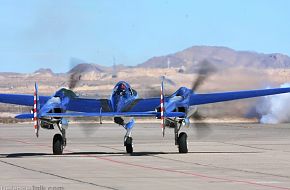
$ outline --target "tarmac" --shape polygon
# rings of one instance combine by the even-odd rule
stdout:
[[[240,190],[265,189],[290,190],[290,124],[267,125],[247,123],[241,124],[209,124],[206,130],[197,130],[193,128],[185,129],[188,134],[188,142],[189,154],[179,154],[177,148],[174,144],[174,138],[173,129],[166,129],[166,135],[163,139],[160,124],[140,123],[135,124],[133,133],[134,145],[134,153],[130,155],[125,153],[123,142],[125,131],[122,127],[114,124],[90,124],[71,124],[67,132],[67,145],[63,155],[52,155],[52,137],[58,130],[40,130],[40,137],[36,139],[32,124],[0,124],[0,190],[49,190],[86,189],[141,190],[156,189],[167,190],[176,189],[180,190],[187,189],[210,190]]]

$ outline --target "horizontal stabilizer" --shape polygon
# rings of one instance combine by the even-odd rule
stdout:
[[[20,114],[16,116],[15,117],[15,118],[20,119],[33,119],[34,115],[30,113],[23,113],[25,114]]]
[[[164,117],[166,118],[181,117],[182,117],[182,118],[186,116],[186,114],[182,112],[164,112]],[[156,117],[159,118],[161,117],[161,113],[160,112],[156,112]]]
[[[80,112],[61,113],[47,113],[40,115],[43,117],[160,117],[160,112],[157,112],[153,111],[151,112],[90,112],[92,113],[86,112],[88,113]],[[184,117],[185,115],[184,113],[180,112],[172,112],[168,113],[165,113],[165,116],[168,117]]]

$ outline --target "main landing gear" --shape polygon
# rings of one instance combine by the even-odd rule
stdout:
[[[126,151],[128,154],[132,154],[133,152],[133,141],[132,137],[125,137],[124,144],[125,148],[126,146]]]
[[[64,146],[64,142],[63,138],[61,134],[55,134],[53,138],[53,154],[56,155],[61,155],[63,152]]]
[[[54,135],[53,140],[52,149],[53,147],[53,154],[56,155],[61,155],[63,152],[64,148],[66,145],[66,130],[65,128],[61,123],[60,121],[58,124],[57,122],[58,129],[60,130],[61,134],[58,134],[60,133]]]
[[[174,121],[174,125],[175,141],[175,145],[179,146],[178,147],[179,153],[188,153],[187,142],[187,134],[184,132],[179,133],[180,129],[182,125],[182,122],[180,122]]]
[[[132,154],[133,152],[133,140],[131,136],[133,127],[135,123],[134,119],[131,119],[128,123],[124,125],[124,127],[126,130],[127,131],[124,138],[124,146],[126,147],[126,151],[128,154]]]
[[[179,153],[188,153],[187,142],[187,134],[185,132],[181,132],[178,137],[177,140],[177,142]]]
[[[132,154],[133,152],[133,138],[131,137],[132,133],[133,125],[134,127],[135,122],[133,118],[130,119],[129,122],[126,122],[123,118],[119,117],[114,117],[114,121],[115,123],[120,125],[124,127],[126,129],[126,133],[124,137],[124,145],[126,149],[126,151],[128,154]]]

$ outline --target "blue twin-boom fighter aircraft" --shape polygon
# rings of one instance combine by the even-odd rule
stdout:
[[[185,87],[181,87],[170,96],[164,96],[163,85],[162,79],[160,97],[146,98],[139,98],[137,93],[126,81],[121,81],[116,84],[109,99],[90,99],[77,96],[71,89],[63,88],[59,89],[53,96],[39,96],[37,84],[35,84],[35,90],[34,95],[12,94],[0,94],[0,102],[4,103],[28,106],[33,106],[32,113],[25,113],[15,116],[19,119],[33,119],[36,136],[38,137],[40,127],[44,129],[52,130],[56,127],[59,129],[60,133],[54,135],[53,140],[53,154],[62,154],[63,150],[66,145],[66,131],[68,128],[68,122],[67,118],[74,117],[100,117],[100,122],[102,117],[110,117],[114,118],[114,122],[124,127],[126,131],[124,139],[124,144],[127,153],[133,153],[133,142],[131,134],[134,124],[134,117],[154,117],[161,120],[161,124],[163,133],[166,126],[174,127],[175,139],[175,143],[178,147],[179,153],[188,153],[187,140],[187,134],[179,130],[185,126],[189,126],[190,122],[189,118],[197,111],[196,106],[205,104],[242,99],[263,96],[286,93],[290,92],[290,88],[279,88],[255,90],[228,92],[202,93],[194,93],[194,90]]]

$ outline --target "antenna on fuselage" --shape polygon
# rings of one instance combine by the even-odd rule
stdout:
[[[115,57],[113,57],[113,67],[112,74],[112,78],[117,78],[117,74],[116,61]]]

